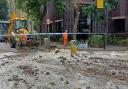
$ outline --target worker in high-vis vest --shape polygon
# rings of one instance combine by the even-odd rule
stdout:
[[[20,37],[18,33],[15,35],[16,48],[16,49],[20,49],[21,46]]]
[[[20,34],[20,36],[22,48],[26,48],[26,45],[28,36],[27,35],[23,33],[24,34]]]
[[[63,34],[63,38],[64,46],[66,47],[68,43],[68,34],[66,29],[65,32]]]

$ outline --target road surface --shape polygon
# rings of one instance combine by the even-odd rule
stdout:
[[[32,52],[24,51],[18,51],[14,49],[10,49],[9,46],[3,45],[1,46],[5,46],[4,48],[0,48],[0,89],[128,89],[128,51],[80,51],[75,55],[71,56],[70,54],[70,50],[66,49],[55,49],[49,52],[37,51],[30,51]]]

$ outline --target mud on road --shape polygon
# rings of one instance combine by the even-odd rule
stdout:
[[[58,49],[57,49],[50,52],[32,51],[34,52],[6,52],[0,53],[0,89],[128,89],[128,51],[117,51],[119,52],[111,51],[81,51],[76,55],[71,56],[70,54],[70,50]]]

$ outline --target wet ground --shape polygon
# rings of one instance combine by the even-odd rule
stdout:
[[[128,51],[81,51],[76,55],[71,56],[70,54],[70,50],[66,49],[67,50],[61,49],[57,49],[50,52],[36,51],[38,50],[34,51],[34,50],[30,52],[26,51],[18,51],[14,49],[10,49],[12,50],[8,50],[0,51],[0,89],[128,89]]]

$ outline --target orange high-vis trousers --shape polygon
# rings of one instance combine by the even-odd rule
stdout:
[[[63,37],[64,45],[66,48],[68,41],[68,36],[67,32],[64,32]]]
[[[68,38],[64,38],[64,46],[66,47],[68,42]]]

